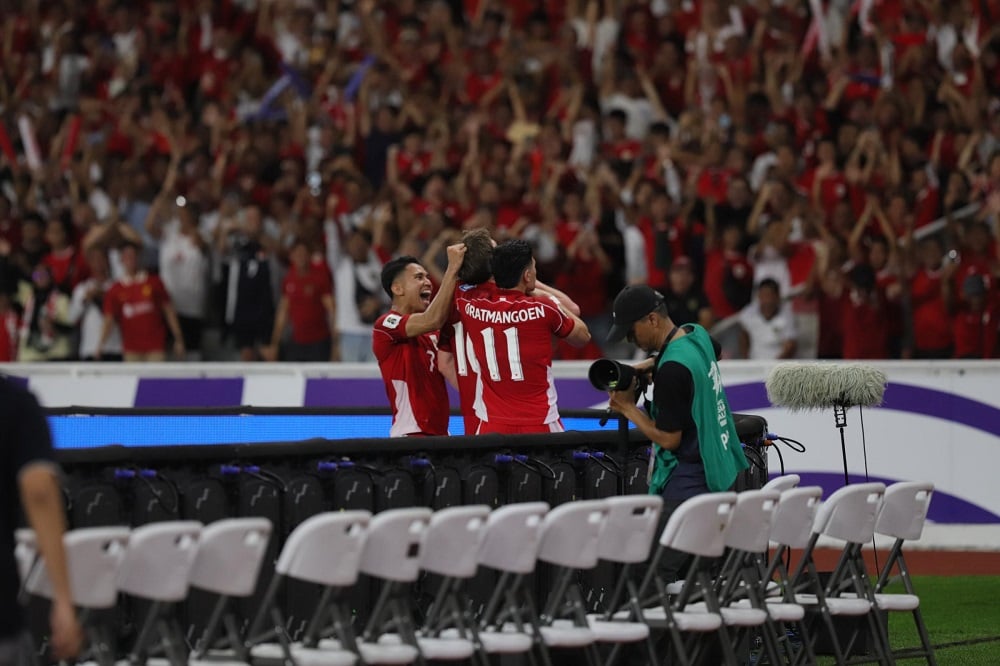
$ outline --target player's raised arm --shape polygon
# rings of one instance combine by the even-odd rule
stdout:
[[[457,282],[457,273],[462,264],[467,248],[462,242],[447,247],[448,265],[438,292],[425,311],[413,314],[406,320],[406,336],[413,337],[440,329],[445,323],[452,305],[454,293]],[[429,280],[426,295],[430,294]],[[424,291],[420,295],[424,297]]]
[[[581,312],[579,306],[566,294],[562,291],[556,288],[537,280],[536,279],[535,288],[536,295],[540,292],[551,296],[555,298],[564,311],[579,317]]]
[[[573,327],[571,331],[565,338],[566,342],[575,347],[580,348],[588,344],[591,339],[591,334],[587,325],[575,314],[567,311],[563,308],[564,315],[573,321]]]

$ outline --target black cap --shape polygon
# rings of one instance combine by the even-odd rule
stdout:
[[[655,310],[664,300],[663,296],[657,291],[646,285],[629,285],[618,294],[613,303],[613,325],[607,336],[607,342],[612,343],[620,341],[625,338],[632,325],[637,321]]]

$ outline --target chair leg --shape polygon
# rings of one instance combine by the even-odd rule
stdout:
[[[923,649],[929,666],[937,666],[936,657],[925,625],[919,607],[911,611],[916,625]]]
[[[220,596],[214,607],[208,623],[201,637],[196,643],[192,658],[196,659],[200,659],[206,655],[212,648],[218,628],[227,604],[228,597],[224,596]]]
[[[325,587],[318,602],[315,607],[313,614],[301,639],[303,646],[310,648],[315,648],[319,639],[319,634],[326,610],[329,604],[332,593],[332,588]]]
[[[519,591],[523,597],[523,603],[527,611],[535,640],[537,646],[544,666],[552,666],[551,658],[546,645],[542,636],[539,621],[539,616],[534,602],[533,595],[523,588],[523,576],[517,576],[516,581]]]
[[[223,618],[223,622],[227,633],[229,646],[233,649],[237,659],[244,663],[249,663],[250,659],[249,652],[241,638],[237,625],[235,616],[231,613],[227,613]]]
[[[169,619],[162,618],[157,622],[164,652],[171,666],[186,666],[186,655],[184,655],[180,645],[177,644],[177,637]]]
[[[140,664],[145,662],[145,657],[147,650],[146,646],[149,640],[150,634],[156,626],[161,606],[160,602],[153,602],[143,623],[132,649],[128,655],[128,661],[133,664]]]

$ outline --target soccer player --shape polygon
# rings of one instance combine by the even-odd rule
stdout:
[[[479,428],[480,419],[477,413],[482,411],[482,389],[479,379],[479,363],[471,347],[456,306],[451,311],[447,324],[441,331],[439,343],[439,370],[458,391],[465,435],[476,434]],[[464,232],[462,242],[467,249],[462,265],[457,274],[459,285],[455,293],[466,299],[475,298],[493,299],[497,287],[492,279],[491,264],[495,243],[485,228]]]
[[[536,295],[536,268],[530,245],[521,239],[502,242],[494,249],[492,267],[497,290],[491,298],[457,292],[455,300],[465,331],[481,370],[482,398],[479,433],[526,433],[562,431],[552,373],[552,335],[565,339],[574,346],[583,346],[591,339],[587,326],[575,315],[565,310],[556,299],[547,295]]]
[[[415,257],[405,256],[393,259],[384,266],[381,276],[382,286],[393,302],[390,311],[375,321],[372,348],[379,365],[393,413],[393,421],[390,431],[390,437],[448,435],[449,404],[444,378],[438,369],[437,332],[445,322],[451,308],[458,272],[467,249],[460,243],[447,247],[448,266],[438,292],[431,301],[432,285],[428,272]]]

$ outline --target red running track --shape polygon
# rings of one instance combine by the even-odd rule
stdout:
[[[917,550],[906,550],[904,545],[904,554],[911,575],[941,575],[948,576],[971,575],[1000,575],[1000,552],[992,551]],[[815,555],[818,571],[833,571],[841,551],[832,549],[817,549]],[[864,551],[865,562],[870,574],[876,571],[873,551],[869,548]],[[878,549],[878,564],[883,567],[888,559],[889,551]],[[802,551],[793,551],[792,562],[794,568]]]

